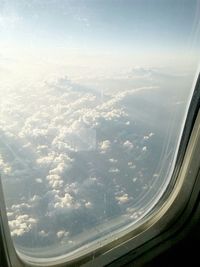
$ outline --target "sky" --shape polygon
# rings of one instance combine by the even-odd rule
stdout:
[[[197,37],[200,30],[199,18],[200,10],[200,0],[171,0],[167,1],[163,0],[158,1],[154,0],[82,0],[78,1],[74,0],[54,1],[56,0],[44,1],[35,0],[25,1],[10,1],[0,0],[0,46],[2,53],[27,56],[30,58],[31,54],[43,56],[56,59],[65,59],[70,62],[90,62],[93,64],[116,64],[120,59],[120,64],[143,64],[156,65],[182,63],[183,59],[191,61],[197,59],[198,48],[198,41]]]

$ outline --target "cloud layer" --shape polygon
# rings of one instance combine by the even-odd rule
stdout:
[[[5,192],[10,230],[15,243],[28,248],[41,247],[56,244],[66,244],[69,251],[87,241],[87,233],[80,241],[77,236],[93,229],[98,229],[91,238],[104,233],[104,223],[123,217],[124,224],[129,224],[143,216],[159,188],[164,182],[175,151],[174,139],[170,140],[168,148],[171,152],[171,157],[166,158],[162,153],[167,154],[165,139],[168,135],[171,116],[168,111],[169,101],[161,102],[163,90],[160,85],[152,84],[138,87],[133,85],[121,90],[105,90],[103,94],[97,88],[76,83],[65,76],[50,80],[44,80],[29,86],[25,84],[17,88],[7,87],[1,92],[0,149],[0,170],[2,175]],[[145,79],[154,74],[152,70],[135,69],[133,72]],[[110,226],[110,230],[118,228],[117,221]],[[171,136],[177,137],[178,133],[170,132]],[[180,111],[176,108],[177,113],[182,111],[179,104]],[[166,159],[163,167],[162,159]]]

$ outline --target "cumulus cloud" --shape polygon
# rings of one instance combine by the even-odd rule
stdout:
[[[143,152],[146,152],[147,151],[147,147],[145,145],[142,149]]]
[[[111,158],[110,157],[109,162],[113,163],[117,163],[119,161],[117,159]]]
[[[29,232],[32,228],[37,222],[37,220],[33,218],[26,214],[22,214],[24,215],[19,215],[13,220],[9,220],[9,225],[11,233],[11,236],[21,236],[25,233]]]
[[[128,202],[129,201],[129,197],[127,193],[123,193],[125,194],[122,194],[118,196],[116,196],[116,200],[117,200],[119,204],[123,204]]]
[[[0,154],[0,171],[6,174],[12,173],[11,172],[11,166],[3,160],[2,156]]]
[[[63,197],[56,196],[56,201],[57,201],[54,206],[55,208],[59,207],[57,208],[71,207],[73,204],[73,198],[70,194],[66,193],[65,194]]]
[[[123,145],[124,147],[128,149],[132,149],[134,147],[133,143],[128,140],[124,142]]]
[[[56,233],[58,234],[56,234],[59,239],[65,237],[67,237],[69,234],[70,233],[63,230],[61,230]]]
[[[117,168],[110,168],[109,171],[111,173],[117,173],[121,171]]]
[[[28,246],[28,240],[32,238],[32,245],[36,247],[65,242],[73,246],[73,239],[79,234],[119,216],[126,214],[134,220],[141,214],[131,209],[141,195],[149,189],[149,180],[157,180],[155,169],[159,160],[159,148],[157,153],[153,153],[154,134],[156,138],[155,128],[146,125],[142,111],[137,112],[143,105],[142,97],[145,91],[155,90],[155,86],[147,86],[127,88],[123,87],[119,90],[109,90],[104,93],[103,97],[97,90],[76,84],[67,77],[63,76],[31,85],[26,84],[10,88],[4,92],[0,91],[1,105],[0,135],[1,139],[0,168],[5,186],[9,188],[7,199],[9,224],[14,241],[23,246]],[[149,75],[147,70],[135,69],[136,75]],[[152,104],[147,102],[148,113],[151,114]],[[15,196],[11,194],[17,192]]]
[[[107,149],[108,151],[111,145],[111,142],[109,140],[106,140],[102,141],[99,145],[100,150],[104,153],[105,151],[106,153]]]

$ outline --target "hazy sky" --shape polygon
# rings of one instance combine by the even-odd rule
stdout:
[[[91,56],[95,57],[120,58],[125,61],[146,62],[158,64],[164,59],[168,59],[168,63],[174,60],[179,60],[187,54],[192,51],[194,58],[197,57],[198,44],[197,35],[200,30],[200,0],[47,0],[49,1],[41,0],[16,0],[10,1],[4,0],[0,0],[0,49],[5,51],[8,50],[10,54],[17,49],[27,49],[28,52],[33,51],[39,51],[44,53],[48,51],[58,56],[71,55]]]

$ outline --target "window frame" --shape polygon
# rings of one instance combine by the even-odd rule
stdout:
[[[84,254],[75,259],[69,260],[68,255],[62,257],[54,262],[41,262],[35,263],[28,257],[20,255],[16,251],[10,234],[6,212],[6,208],[3,193],[2,185],[0,181],[0,231],[4,257],[5,267],[11,267],[9,266],[20,267],[25,266],[29,267],[38,266],[54,266],[58,267],[69,266],[103,266],[107,265],[112,266],[120,266],[134,260],[144,261],[144,257],[140,257],[145,254],[146,259],[153,257],[152,255],[146,256],[155,247],[154,256],[167,248],[167,244],[172,243],[171,237],[176,235],[184,225],[191,215],[199,193],[200,183],[200,159],[197,158],[200,153],[200,113],[199,109],[200,105],[200,74],[198,74],[197,81],[189,107],[185,124],[180,144],[176,162],[172,177],[167,189],[155,207],[137,224],[129,232],[121,231],[119,238],[105,245],[93,247],[92,251],[86,249]]]

